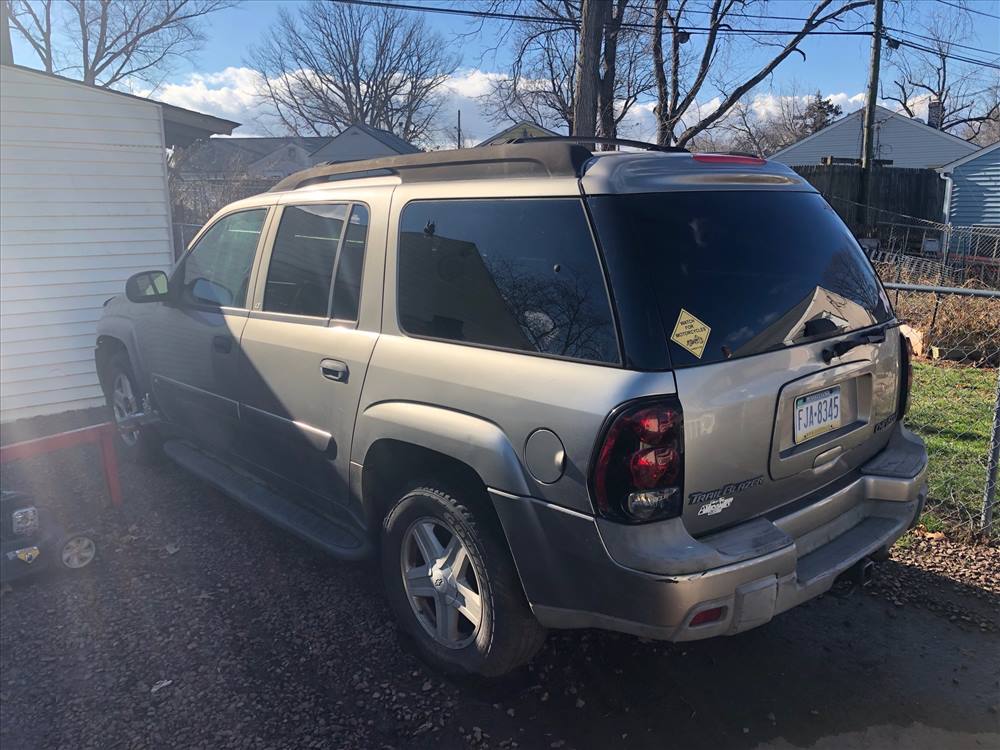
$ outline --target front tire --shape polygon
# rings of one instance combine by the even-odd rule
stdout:
[[[401,497],[385,518],[382,534],[382,572],[389,602],[404,630],[411,636],[421,656],[438,669],[455,674],[502,675],[530,661],[544,641],[545,633],[530,611],[497,519],[485,509],[461,502],[457,496],[439,487],[422,485]]]
[[[141,394],[128,357],[124,352],[116,352],[109,360],[107,368],[106,398],[114,423],[118,425],[128,418],[142,412],[143,406]],[[130,432],[118,432],[115,439],[116,447],[120,454],[130,461],[144,463],[152,461],[159,455],[160,441],[152,427],[146,426]]]

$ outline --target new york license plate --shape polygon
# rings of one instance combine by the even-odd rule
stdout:
[[[840,393],[840,385],[797,398],[795,402],[793,439],[795,444],[802,443],[841,426]]]

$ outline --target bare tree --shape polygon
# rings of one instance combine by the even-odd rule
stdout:
[[[30,44],[46,71],[71,73],[89,84],[106,87],[140,82],[156,86],[177,61],[186,59],[204,44],[201,22],[211,13],[237,4],[237,0],[66,0],[56,3],[51,0],[2,0],[9,3],[11,27]],[[56,49],[54,45],[58,38],[68,39],[65,49]]]
[[[497,121],[528,120],[552,129],[564,129],[571,133],[583,132],[573,123],[577,82],[576,67],[581,5],[578,0],[490,0],[483,5],[484,9],[536,17],[538,21],[518,21],[499,31],[495,37],[508,43],[512,59],[510,75],[494,82],[489,92],[480,99],[486,115]],[[641,6],[639,0],[602,0],[606,7],[600,49],[600,63],[596,78],[597,88],[596,134],[614,138],[622,121],[640,98],[652,91],[654,83],[648,52],[648,34],[641,24]]]
[[[259,75],[261,97],[273,106],[284,127],[292,133],[318,135],[341,132],[352,124],[365,124],[384,129],[410,141],[427,142],[434,133],[436,119],[443,101],[444,85],[459,63],[439,34],[432,32],[421,19],[392,9],[328,3],[310,3],[300,9],[297,17],[282,7],[277,23],[262,43],[250,52],[249,63]]]
[[[652,53],[657,85],[657,139],[659,143],[685,145],[700,133],[716,125],[748,94],[794,52],[806,57],[798,46],[808,35],[826,26],[834,26],[859,9],[872,4],[872,0],[817,0],[806,17],[790,36],[784,36],[777,42],[761,28],[750,9],[764,4],[758,0],[654,0]],[[737,63],[749,55],[739,54],[741,47],[753,47],[757,52],[771,47],[774,51],[763,63],[747,67]],[[713,104],[706,105],[702,98],[711,82]],[[694,33],[688,29],[702,29]]]
[[[842,108],[817,92],[811,97],[800,96],[793,85],[762,100],[761,95],[746,94],[722,121],[719,128],[727,133],[730,139],[729,147],[733,150],[767,156],[825,127],[842,114]]]
[[[595,135],[598,109],[598,98],[600,78],[601,50],[605,24],[610,17],[610,4],[605,0],[581,0],[579,44],[576,58],[576,84],[574,94],[574,125],[573,134],[584,135]]]
[[[953,6],[935,6],[915,20],[901,16],[899,23],[923,37],[915,46],[904,45],[895,50],[890,44],[887,54],[891,81],[885,81],[881,87],[881,98],[896,103],[909,117],[915,117],[917,106],[932,101],[940,102],[942,110],[941,129],[970,140],[977,140],[981,133],[988,139],[991,132],[996,133],[1000,119],[1000,75],[997,71],[952,58],[953,54],[963,57],[958,45],[973,34],[975,19],[966,9]]]

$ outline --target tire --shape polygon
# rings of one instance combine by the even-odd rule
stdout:
[[[106,398],[113,422],[118,423],[127,415],[142,412],[142,397],[127,354],[123,352],[117,352],[110,357],[107,365]],[[117,433],[115,440],[116,448],[121,455],[128,460],[138,463],[146,463],[156,460],[160,455],[160,442],[159,437],[151,426],[145,426],[132,433]],[[122,389],[123,384],[127,384],[127,389]]]
[[[389,602],[404,631],[411,636],[421,657],[440,671],[460,675],[500,676],[527,663],[541,647],[546,634],[528,607],[508,548],[497,519],[472,503],[465,504],[444,488],[423,485],[404,494],[386,516],[382,530],[382,572]],[[438,541],[437,551],[461,562],[423,574],[427,562],[424,550],[433,545],[427,534],[432,533]],[[459,542],[464,554],[454,550],[453,538]],[[414,592],[431,592],[432,596],[412,596]],[[478,625],[468,616],[479,614]],[[448,608],[444,621],[437,615]],[[458,607],[449,607],[448,602],[459,602]],[[404,570],[411,574],[404,584]]]

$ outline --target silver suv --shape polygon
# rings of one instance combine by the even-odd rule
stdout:
[[[786,166],[744,156],[706,155],[653,147],[644,152],[594,152],[571,138],[320,166],[290,176],[269,192],[225,207],[201,231],[169,277],[155,270],[130,277],[125,297],[109,300],[99,325],[96,359],[109,404],[126,428],[121,449],[137,456],[159,451],[287,529],[343,559],[380,558],[389,604],[424,658],[447,670],[497,676],[531,659],[549,628],[597,627],[676,642],[739,633],[826,591],[841,574],[863,571],[918,519],[925,496],[926,450],[902,425],[910,382],[908,348],[885,292],[854,238],[823,198]]]

